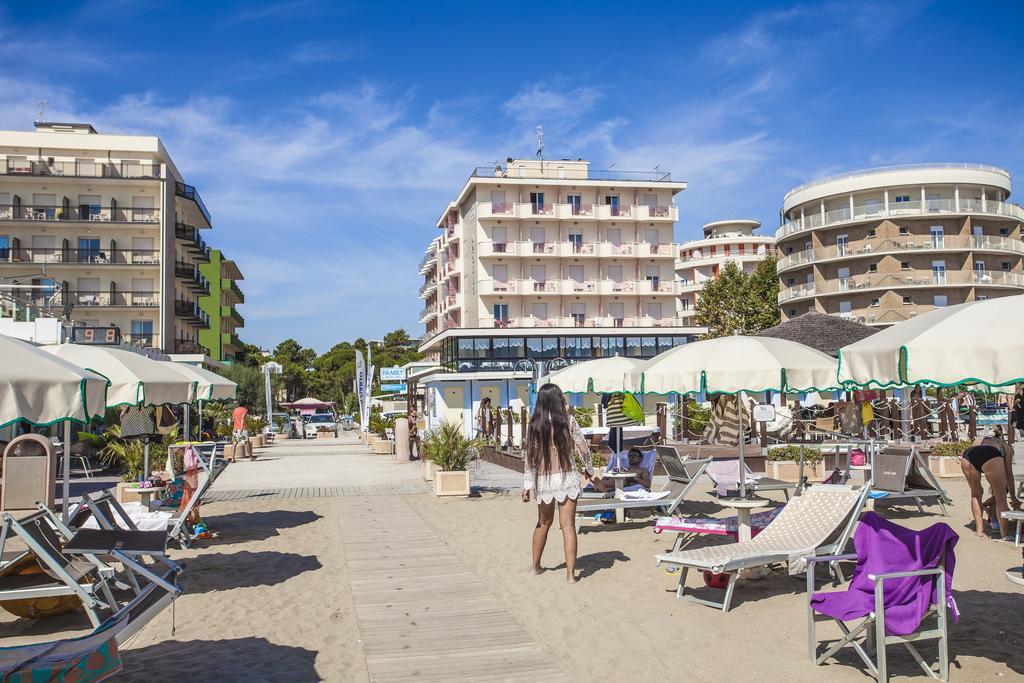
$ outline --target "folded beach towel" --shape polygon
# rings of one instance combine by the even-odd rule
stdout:
[[[141,503],[129,502],[122,505],[126,513],[139,531],[166,531],[166,530],[173,513],[157,511],[152,512],[146,509]],[[99,524],[95,517],[91,516],[82,524],[82,528],[91,529],[100,529]],[[123,529],[130,529],[129,525],[115,513],[113,522]]]
[[[670,496],[672,492],[668,490],[656,492],[651,492],[641,487],[639,490],[623,490],[619,498],[622,500],[648,500],[653,501],[662,499]]]
[[[698,517],[659,517],[654,528],[655,533],[669,532],[684,533],[695,533],[717,535],[730,535],[738,538],[738,521],[736,516],[720,518]],[[770,523],[781,511],[784,506],[779,506],[769,511],[753,513],[751,517],[752,536],[754,536]]]

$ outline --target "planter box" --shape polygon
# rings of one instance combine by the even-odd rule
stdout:
[[[959,456],[937,456],[933,455],[928,457],[928,465],[932,473],[939,477],[947,478],[950,477],[963,477],[963,473],[960,462]]]
[[[421,475],[424,481],[433,481],[435,473],[439,470],[438,466],[431,462],[421,457],[420,462]]]
[[[799,482],[799,463],[795,461],[775,461],[769,460],[765,462],[765,471],[767,477],[777,479],[784,481]],[[813,467],[805,462],[804,474],[810,481],[821,480],[826,476],[825,471],[824,463],[820,463]]]
[[[391,441],[379,439],[372,444],[372,451],[377,454],[389,454],[393,453],[393,445]]]
[[[236,458],[236,446],[233,444],[225,444],[222,452],[222,456],[226,461],[231,462],[235,462]]]
[[[254,435],[249,439],[252,444],[253,448],[262,448],[265,444],[263,435]]]
[[[433,476],[433,485],[434,493],[438,496],[468,496],[470,492],[469,477],[469,471],[446,471],[436,470]]]

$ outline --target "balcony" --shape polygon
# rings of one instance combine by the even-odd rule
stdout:
[[[210,214],[197,190],[193,186],[180,182],[175,181],[175,192],[176,196],[193,201],[206,220],[208,225],[212,225],[212,220]]]
[[[428,306],[421,310],[418,318],[420,323],[426,323],[437,315],[436,307],[430,307]]]
[[[209,317],[207,313],[201,309],[198,303],[191,301],[176,299],[174,301],[174,313],[176,317],[184,318],[195,326],[205,328],[209,328]]]
[[[436,280],[429,280],[422,285],[419,290],[419,298],[424,298],[436,290],[437,286]]]
[[[506,165],[500,164],[475,168],[470,177],[487,178],[516,178],[531,179],[564,180],[566,184],[572,184],[574,180],[609,181],[616,181],[652,183],[671,182],[671,173],[667,171],[660,171],[596,170],[588,168],[584,171],[571,168],[564,172],[569,176],[561,179],[557,174],[559,169],[551,167],[558,162],[544,162],[546,171],[539,166],[535,168],[530,165],[517,166],[515,170],[510,171]]]
[[[419,263],[419,267],[418,269],[420,274],[425,274],[436,267],[436,255],[432,252],[425,255],[424,256]]]
[[[180,261],[175,263],[174,269],[175,275],[179,280],[182,280],[187,288],[194,292],[207,295],[211,292],[209,283],[199,270],[197,266]]]
[[[64,221],[115,223],[132,223],[157,224],[160,220],[160,210],[153,208],[125,208],[114,206],[76,206],[30,205],[17,203],[0,205],[0,220],[5,221],[51,222]]]
[[[848,295],[875,290],[918,288],[975,287],[997,287],[1024,288],[1024,272],[978,270],[964,271],[907,271],[895,273],[853,276],[818,282],[813,285],[796,286],[781,290],[779,294],[779,304],[794,299],[839,294]]]
[[[620,243],[616,244],[608,242],[602,242],[597,245],[598,255],[602,257],[633,257],[637,250],[634,243]]]
[[[516,329],[545,328],[648,328],[680,327],[688,324],[681,318],[675,317],[655,318],[647,316],[627,317],[599,316],[580,316],[539,318],[530,316],[497,320],[490,318],[480,318],[477,327],[486,328]]]
[[[175,223],[175,238],[184,242],[185,247],[196,260],[206,263],[210,261],[210,248],[202,237],[199,229],[191,225],[183,223]]]
[[[655,206],[622,204],[618,205],[596,204],[509,202],[480,202],[477,206],[478,219],[499,218],[534,219],[548,218],[562,220],[626,220],[663,221],[669,223],[678,221],[678,208],[672,205],[661,205]]]
[[[0,251],[0,262],[20,263],[43,263],[48,264],[101,266],[112,265],[143,266],[154,266],[160,264],[159,251],[155,250],[120,249],[71,249],[43,248],[12,248]]]
[[[887,211],[880,203],[866,204],[851,208],[847,206],[823,212],[805,213],[802,222],[798,219],[785,222],[776,230],[776,239],[781,240],[791,235],[818,228],[835,226],[862,221],[875,221],[888,218],[933,217],[949,215],[981,214],[1024,220],[1024,208],[1015,204],[1000,201],[961,198],[957,203],[955,199],[942,199],[918,200],[903,202],[890,202]]]
[[[137,308],[157,308],[160,304],[158,293],[153,291],[127,291],[117,292],[83,291],[70,290],[57,297],[56,303],[60,304],[69,303],[77,307],[114,307]]]
[[[244,327],[245,323],[244,317],[240,314],[234,306],[221,306],[221,317],[233,321],[236,327]]]
[[[814,263],[876,256],[885,254],[900,253],[959,251],[985,251],[1024,254],[1024,242],[1018,239],[1006,237],[977,235],[906,235],[877,241],[869,240],[864,241],[855,246],[835,245],[813,249],[807,249],[780,257],[778,264],[779,272]]]
[[[61,161],[48,162],[8,158],[6,164],[0,165],[0,173],[13,176],[69,177],[78,178],[139,179],[161,179],[161,164],[126,160],[119,162]]]
[[[241,304],[245,302],[245,297],[235,281],[227,278],[222,278],[221,283],[221,290],[231,304]]]
[[[242,343],[240,339],[236,334],[224,332],[225,333],[221,333],[221,341],[222,351],[228,353],[241,351],[242,347]]]
[[[209,349],[193,340],[181,339],[177,339],[174,343],[172,352],[178,354],[192,354],[209,355]]]

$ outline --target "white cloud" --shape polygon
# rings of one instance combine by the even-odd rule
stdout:
[[[353,45],[344,46],[334,43],[308,41],[298,45],[288,55],[288,61],[295,64],[304,65],[336,63],[350,61],[361,55],[364,51],[361,47]]]
[[[572,121],[580,119],[591,110],[600,98],[601,92],[599,88],[592,86],[564,87],[559,84],[535,83],[523,88],[503,104],[503,110],[509,115],[517,120],[532,123],[542,123],[547,120]]]

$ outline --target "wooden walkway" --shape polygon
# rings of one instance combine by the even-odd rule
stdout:
[[[402,498],[392,497],[351,498],[342,503],[341,520],[342,537],[354,603],[371,681],[416,680],[567,680],[549,655],[487,590],[484,584],[451,553],[443,541]]]
[[[273,500],[295,498],[352,497],[373,496],[392,496],[425,493],[431,491],[427,483],[408,482],[391,484],[289,488],[281,488],[222,490],[211,490],[204,499],[204,502],[234,501],[246,499]]]

